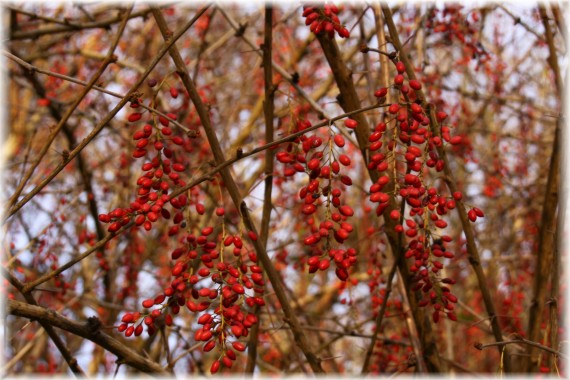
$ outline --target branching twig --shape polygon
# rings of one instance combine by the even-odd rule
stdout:
[[[532,347],[535,347],[548,352],[552,354],[566,359],[570,358],[569,356],[559,351],[553,349],[549,347],[533,341],[531,341],[519,336],[515,339],[506,341],[489,343],[485,344],[477,343],[473,346],[479,350],[482,350],[489,347],[496,346],[500,346],[498,347],[504,346],[510,344],[523,344],[523,343]]]
[[[163,375],[169,375],[160,365],[141,356],[132,350],[124,343],[100,331],[100,326],[97,318],[93,317],[84,323],[80,323],[67,318],[52,310],[39,306],[12,300],[7,300],[6,304],[8,314],[31,319],[36,320],[43,326],[48,326],[53,329],[53,326],[89,340],[117,356],[119,362],[129,365],[143,372],[150,373],[155,373]]]

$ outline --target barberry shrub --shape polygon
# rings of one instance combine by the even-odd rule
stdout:
[[[563,334],[560,255],[556,248],[562,89],[564,16],[556,4],[496,5],[481,8],[451,4],[400,5],[317,2],[302,4],[269,4],[256,8],[235,5],[91,4],[19,4],[5,7],[9,126],[5,143],[3,222],[5,227],[4,288],[7,306],[6,373],[98,375],[139,372],[167,375],[267,374],[381,374],[483,372],[487,373],[540,372],[563,375],[561,347]]]

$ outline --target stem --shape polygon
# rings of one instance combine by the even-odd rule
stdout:
[[[551,282],[552,269],[556,247],[555,237],[557,224],[557,216],[560,158],[559,140],[563,118],[559,117],[556,125],[555,134],[549,166],[548,178],[544,195],[543,205],[538,242],[532,299],[529,312],[528,329],[528,339],[536,342],[540,337],[540,326],[546,302],[548,286],[557,287],[558,283]],[[548,63],[554,75],[554,79],[560,100],[563,95],[563,88],[553,36],[545,8],[541,5],[539,10],[545,30],[545,34],[549,52]],[[526,371],[530,372],[539,365],[536,355],[537,351],[533,346],[529,346],[528,353],[531,357],[526,363]]]
[[[272,28],[273,10],[271,5],[267,5],[265,11],[264,42],[262,46],[263,54],[264,81],[265,99],[263,103],[265,118],[265,139],[266,143],[271,143],[274,139],[274,128],[273,124],[274,114],[274,95],[276,88],[273,83],[272,62]],[[265,179],[264,196],[261,225],[260,239],[266,251],[269,233],[269,226],[271,218],[272,204],[273,175],[274,167],[274,155],[273,150],[269,149],[265,151]],[[248,358],[246,366],[245,373],[253,374],[256,364],[259,329],[259,323],[252,326],[248,343]],[[259,321],[259,312],[260,308],[257,304],[253,310]]]
[[[94,317],[89,318],[87,322],[82,323],[69,319],[54,311],[37,305],[11,300],[7,300],[6,304],[7,308],[7,313],[16,316],[27,318],[38,321],[42,326],[46,326],[53,331],[53,326],[89,340],[114,354],[118,357],[118,362],[126,364],[146,373],[154,373],[166,376],[169,374],[158,364],[138,354],[127,346],[128,345],[100,331],[100,322]]]

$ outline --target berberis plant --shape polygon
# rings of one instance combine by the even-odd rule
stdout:
[[[152,4],[44,3],[4,4],[8,126],[4,146],[3,223],[5,234],[3,271],[6,305],[5,374],[102,375],[148,373],[157,375],[330,374],[369,375],[493,373],[548,373],[564,376],[564,350],[559,239],[560,138],[563,128],[562,105],[566,20],[558,4],[488,4],[482,7],[443,3],[389,4],[374,1],[365,3]]]

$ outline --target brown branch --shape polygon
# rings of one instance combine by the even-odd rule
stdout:
[[[292,309],[279,275],[260,240],[256,238],[252,243],[278,298],[287,320],[291,327],[296,343],[305,355],[309,364],[315,373],[324,373],[320,361],[313,352],[306,338],[302,332],[299,322]],[[194,83],[189,75],[188,70],[177,48],[173,45],[169,52],[179,75],[194,105],[203,127],[216,163],[220,164],[226,161],[218,139],[210,121],[209,114],[200,97]],[[243,223],[249,231],[257,232],[249,214],[247,207],[243,201],[238,188],[228,168],[223,168],[220,173],[234,204],[241,211]],[[165,40],[169,39],[169,31],[161,11],[156,7],[152,7],[152,11],[158,26]]]
[[[170,199],[179,195],[187,191],[197,185],[212,178],[213,175],[232,165],[236,162],[287,142],[292,142],[297,138],[307,133],[322,127],[330,125],[332,122],[346,118],[367,111],[382,107],[390,107],[389,103],[384,105],[376,105],[363,107],[354,111],[347,112],[320,123],[315,124],[308,128],[298,132],[293,133],[285,137],[263,145],[256,148],[248,152],[243,152],[233,158],[221,163],[205,174],[185,186],[173,191],[170,195]]]
[[[100,132],[131,99],[136,92],[138,88],[170,48],[194,23],[207,9],[208,5],[199,10],[194,17],[190,20],[176,33],[172,36],[157,54],[147,68],[145,72],[121,100],[99,123],[82,141],[75,149],[70,152],[67,160],[64,160],[31,191],[26,196],[13,206],[7,214],[2,216],[3,224],[7,219],[13,215],[46,186],[53,178],[59,174],[76,155],[97,136]]]
[[[37,321],[41,324],[50,328],[57,327],[75,335],[89,340],[108,351],[112,353],[118,357],[117,362],[129,365],[143,372],[150,373],[154,373],[166,376],[168,373],[159,364],[149,360],[133,351],[125,343],[110,336],[100,330],[100,323],[96,317],[90,317],[87,322],[82,323],[69,319],[54,311],[40,306],[12,300],[7,300],[7,312],[12,315],[26,318]]]
[[[84,81],[62,74],[47,70],[42,69],[27,62],[12,53],[4,51],[3,54],[10,59],[29,71],[36,72],[84,86],[88,86],[88,83]],[[188,133],[189,129],[175,120],[169,117],[167,114],[160,111],[141,102],[139,106],[157,115],[165,118],[179,128]],[[121,99],[127,96],[106,89],[99,86],[95,85],[91,88],[105,94]]]
[[[497,4],[498,9],[499,8],[512,18],[515,24],[516,25],[520,25],[530,33],[535,36],[538,40],[542,42],[546,42],[543,36],[542,36],[537,32],[530,26],[525,22],[521,20],[520,16],[516,15],[501,4]]]
[[[558,284],[551,283],[551,274],[556,246],[555,238],[557,223],[558,189],[559,185],[560,157],[559,140],[563,119],[559,117],[554,134],[555,134],[550,161],[548,176],[544,197],[538,242],[538,250],[536,258],[532,300],[529,312],[528,327],[527,331],[529,340],[537,342],[540,338],[540,327],[549,285],[557,288]],[[539,10],[545,30],[545,35],[549,51],[548,63],[554,75],[554,80],[560,100],[563,96],[563,87],[557,55],[552,33],[546,11],[541,4]],[[531,357],[526,363],[526,371],[530,372],[539,364],[536,355],[536,349],[530,345],[528,352]]]
[[[191,182],[185,186],[172,192],[169,199],[172,199],[184,193],[190,189],[210,179],[216,174],[240,160],[251,156],[286,142],[293,141],[298,137],[313,130],[320,128],[329,124],[329,120],[321,123],[316,124],[311,127],[270,143],[265,144],[239,156],[228,160],[220,164],[205,174]],[[37,286],[53,278],[64,271],[68,269],[102,247],[110,240],[114,237],[120,235],[133,225],[132,221],[115,233],[108,235],[76,258],[63,265],[57,269],[25,285],[23,291],[27,293]],[[384,106],[376,105],[370,106],[334,117],[331,121],[339,120],[358,113]]]
[[[570,358],[569,356],[559,351],[553,349],[549,347],[533,341],[523,338],[519,336],[517,339],[507,341],[497,342],[485,344],[477,343],[473,346],[479,350],[482,350],[488,347],[495,346],[500,346],[498,347],[504,346],[510,344],[525,344],[532,347],[538,348],[542,350],[546,351],[552,354],[566,359]]]
[[[92,174],[81,152],[77,156],[77,167],[82,179],[86,194],[93,194]],[[97,236],[97,240],[101,240],[105,238],[105,232],[101,223],[98,219],[99,214],[98,209],[97,200],[93,197],[88,196],[87,199],[89,211],[94,222]],[[62,128],[64,134],[68,142],[69,149],[73,149],[76,144],[76,140],[73,132],[73,128],[69,126],[65,121]],[[39,97],[45,97],[46,91],[44,87],[36,76],[27,76]],[[111,286],[112,288],[111,273],[106,270],[104,277],[105,301],[110,302],[110,297],[112,293]],[[54,103],[50,103],[48,107],[52,117],[56,120],[64,120],[60,110]],[[104,256],[104,250],[102,249],[100,251]]]
[[[381,306],[375,322],[375,330],[368,348],[366,352],[364,362],[362,366],[361,375],[368,374],[369,370],[370,361],[380,333],[382,324],[386,310],[388,302],[392,289],[392,285],[393,279],[397,271],[398,266],[398,262],[394,261],[387,280],[387,286]]]
[[[81,21],[74,23],[70,23],[66,26],[58,26],[28,31],[17,31],[10,33],[9,38],[11,40],[35,39],[41,36],[89,29],[100,28],[108,28],[112,25],[118,23],[123,19],[120,13],[119,15],[104,20],[92,22],[85,22]],[[141,11],[131,14],[128,19],[132,19],[146,16],[150,11],[146,9]],[[15,12],[21,12],[17,9],[14,9]]]
[[[81,368],[78,363],[69,350],[66,345],[57,334],[50,323],[39,319],[38,321],[55,345],[69,366],[71,370],[76,376],[85,377],[85,373]],[[21,282],[4,268],[2,268],[2,274],[20,293],[23,286]],[[17,302],[31,307],[37,307],[37,302],[31,294],[23,294],[28,304]],[[12,314],[10,310],[10,304],[17,301],[8,300],[8,313]]]
[[[274,139],[274,96],[276,88],[273,83],[272,62],[272,30],[273,10],[272,6],[268,4],[265,8],[264,42],[262,46],[263,56],[264,82],[264,89],[265,97],[263,105],[265,117],[265,143],[271,143]],[[273,206],[272,198],[274,163],[274,154],[273,150],[269,149],[265,151],[265,181],[263,207],[261,220],[260,239],[266,251],[269,233],[269,226],[271,219],[271,213]],[[250,336],[248,342],[248,357],[244,373],[253,374],[256,364],[259,329],[259,324],[254,324],[250,330]],[[254,311],[255,315],[259,317],[260,306],[256,305]]]

